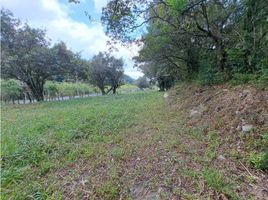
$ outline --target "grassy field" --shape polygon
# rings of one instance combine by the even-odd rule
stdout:
[[[1,199],[115,199],[234,199],[255,199],[257,189],[251,191],[249,185],[259,185],[260,176],[259,171],[254,171],[254,175],[250,174],[242,167],[237,168],[240,162],[232,151],[219,151],[223,144],[228,143],[228,138],[220,137],[216,130],[208,130],[202,125],[192,127],[186,126],[187,117],[183,112],[179,112],[167,99],[163,98],[163,93],[152,91],[77,99],[60,102],[48,102],[29,105],[11,106],[3,106],[1,118],[2,123],[1,148]]]
[[[2,107],[2,135],[1,139],[2,173],[2,196],[4,199],[12,197],[12,199],[35,198],[46,198],[54,195],[56,199],[62,195],[56,183],[53,181],[45,183],[50,174],[55,175],[56,171],[78,160],[84,160],[93,162],[92,165],[98,163],[102,156],[110,153],[118,157],[125,152],[123,148],[113,148],[113,152],[105,152],[103,145],[111,145],[117,142],[126,129],[134,128],[145,119],[153,116],[157,107],[161,107],[161,93],[151,92],[153,93],[139,93],[124,95],[96,97],[92,98],[71,100],[63,102],[39,103],[39,104],[9,107]]]

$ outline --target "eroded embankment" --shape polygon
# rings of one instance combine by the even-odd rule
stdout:
[[[203,149],[200,149],[200,155],[209,160],[208,167],[220,170],[224,177],[229,178],[231,182],[236,183],[236,188],[234,191],[243,199],[248,199],[252,196],[253,199],[267,199],[268,197],[268,98],[268,89],[261,90],[251,86],[242,86],[232,87],[224,85],[212,87],[203,87],[179,85],[169,92],[169,96],[165,99],[170,106],[184,117],[183,129],[201,135],[203,139],[207,137],[207,142],[203,142]]]

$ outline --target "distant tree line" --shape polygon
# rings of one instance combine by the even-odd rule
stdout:
[[[97,88],[90,85],[86,83],[76,82],[78,83],[66,82],[57,82],[47,81],[44,86],[44,100],[47,101],[62,100],[71,99],[71,98],[88,96],[99,92]],[[12,102],[13,104],[18,103],[16,104],[31,103],[37,100],[32,97],[30,89],[21,82],[17,80],[13,79],[2,79],[1,82],[1,91],[0,96],[2,101],[6,103]]]
[[[46,37],[45,31],[37,28],[30,27],[27,23],[22,23],[18,18],[17,20],[9,10],[1,9],[1,80],[3,91],[1,94],[1,98],[14,100],[19,98],[31,100],[43,101],[45,97],[59,95],[67,94],[62,92],[57,86],[65,88],[72,85],[67,83],[75,83],[84,82],[98,87],[102,94],[112,93],[116,93],[116,89],[122,85],[124,72],[123,67],[124,64],[122,59],[118,59],[106,52],[100,53],[89,60],[82,59],[81,55],[69,50],[64,42],[57,43],[52,46]],[[69,82],[62,84],[45,84],[49,81],[56,82]],[[85,94],[82,92],[75,93],[71,92],[70,97],[78,93]],[[86,88],[80,84],[81,90]],[[55,91],[51,92],[54,86]],[[25,96],[22,98],[22,94]]]
[[[152,1],[134,0],[110,0],[102,13],[102,23],[106,26],[107,34],[116,42],[121,42],[129,44],[135,42],[143,44],[138,56],[135,58],[137,67],[141,69],[146,76],[152,80],[157,81],[162,91],[168,89],[175,81],[179,80],[188,81],[197,80],[204,84],[210,84],[222,83],[234,79],[243,82],[251,80],[268,84],[268,3],[264,0],[156,0]],[[140,38],[140,30],[144,33]]]

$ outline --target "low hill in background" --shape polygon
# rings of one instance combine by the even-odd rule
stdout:
[[[125,74],[124,75],[123,79],[125,84],[134,84],[135,81],[136,80],[131,77]]]

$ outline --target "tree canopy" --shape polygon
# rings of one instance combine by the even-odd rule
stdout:
[[[102,94],[106,94],[112,91],[114,95],[116,93],[116,89],[123,83],[123,76],[124,72],[123,67],[123,60],[121,59],[117,59],[113,56],[106,52],[107,53],[100,53],[92,58],[92,59],[89,66],[88,75],[89,82],[96,86],[101,90]],[[109,88],[106,87],[111,87]]]
[[[130,0],[111,0],[103,10],[102,17],[102,21],[106,28],[106,33],[115,41],[120,41],[124,43],[139,42],[143,44],[138,56],[135,58],[137,66],[145,73],[147,77],[158,80],[164,77],[169,77],[171,82],[174,80],[179,80],[200,79],[207,83],[212,84],[229,80],[237,73],[248,74],[256,74],[260,77],[267,77],[268,59],[268,23],[267,19],[268,13],[268,6],[266,2],[261,0],[162,0],[151,1]],[[139,30],[147,30],[140,36]]]
[[[63,42],[51,45],[44,30],[36,28],[33,28],[26,23],[22,23],[19,19],[15,18],[9,10],[1,9],[1,64],[2,78],[7,79],[15,79],[28,88],[27,93],[31,101],[30,95],[31,96],[38,101],[43,101],[45,93],[49,90],[51,95],[57,92],[52,90],[55,85],[49,85],[45,88],[45,83],[50,80],[60,82],[64,81],[71,82],[87,82],[99,87],[103,94],[105,94],[111,91],[115,93],[117,88],[123,83],[122,79],[124,74],[123,65],[124,64],[122,59],[117,59],[113,56],[107,53],[101,53],[90,60],[83,59],[79,53],[75,53],[67,48],[66,44]],[[4,82],[13,87],[14,80]],[[107,86],[111,87],[105,90]]]
[[[56,44],[52,47],[49,46],[49,43],[46,38],[45,31],[40,29],[32,28],[26,23],[22,25],[19,20],[15,19],[10,11],[6,10],[1,10],[1,43],[2,47],[1,56],[1,69],[4,78],[14,78],[26,84],[30,89],[34,97],[39,101],[43,100],[43,90],[45,82],[54,75],[62,74],[72,68],[72,64],[71,60],[75,58],[73,52],[69,51],[63,42]]]

